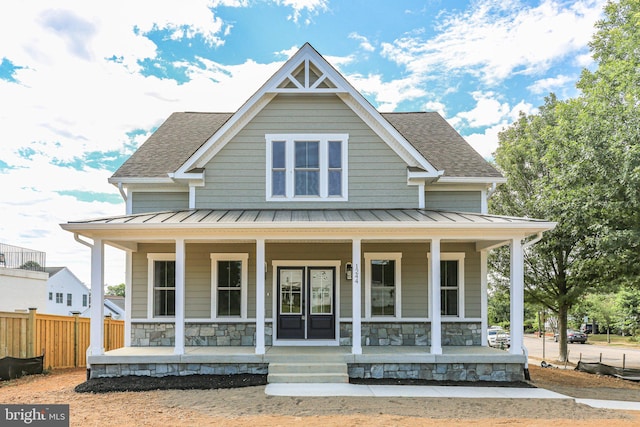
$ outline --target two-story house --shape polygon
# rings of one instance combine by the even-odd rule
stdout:
[[[89,289],[66,267],[45,267],[45,272],[49,273],[49,278],[46,285],[47,299],[46,309],[42,312],[50,314],[69,316],[76,312],[81,314],[89,309]]]
[[[555,224],[541,220],[488,215],[487,198],[504,179],[437,113],[380,113],[310,45],[306,44],[234,113],[173,113],[110,179],[126,200],[126,215],[70,222],[61,225],[92,249],[92,301],[103,300],[104,244],[127,252],[125,348],[104,353],[101,304],[94,304],[88,360],[92,377],[120,375],[182,375],[194,373],[269,372],[269,381],[298,381],[299,372],[317,373],[316,381],[344,381],[349,377],[395,377],[458,380],[522,380],[526,359],[523,353],[523,249]],[[505,244],[511,247],[511,347],[508,352],[487,347],[487,252]],[[320,372],[332,361],[336,372]]]

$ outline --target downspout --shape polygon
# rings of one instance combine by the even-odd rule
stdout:
[[[78,242],[92,249],[93,247],[93,245],[81,239],[80,238],[78,234],[79,233],[74,233],[74,239]]]
[[[86,246],[93,250],[94,247],[95,246],[83,240],[79,237],[78,233],[74,233],[74,239],[81,244]],[[87,382],[90,378],[91,369],[89,365],[86,366],[86,367],[86,376]],[[87,349],[88,353],[89,349]]]
[[[525,380],[530,381],[530,375],[528,367],[528,350],[524,344],[522,346],[522,350],[525,356],[524,372]],[[530,247],[541,240],[543,236],[543,232],[538,232],[535,238],[523,244],[522,249],[524,254],[524,250]]]
[[[123,188],[122,183],[123,182],[118,182],[118,189],[120,193],[121,196],[125,202],[126,204],[127,200],[127,196]]]

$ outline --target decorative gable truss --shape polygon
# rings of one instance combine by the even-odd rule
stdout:
[[[285,93],[298,92],[316,92],[325,91],[327,92],[346,91],[338,87],[327,74],[326,74],[308,58],[305,58],[294,70],[282,79],[282,81],[276,85],[276,91]]]

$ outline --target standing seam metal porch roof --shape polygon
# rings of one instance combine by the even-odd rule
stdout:
[[[486,214],[420,209],[253,209],[242,209],[228,210],[222,209],[192,209],[146,213],[76,221],[71,221],[62,226],[104,226],[112,225],[133,226],[137,225],[166,226],[216,227],[239,226],[243,227],[272,226],[292,224],[312,226],[325,225],[371,225],[404,226],[413,224],[419,226],[450,227],[455,228],[469,226],[521,227],[552,228],[554,224],[544,220],[490,215]]]

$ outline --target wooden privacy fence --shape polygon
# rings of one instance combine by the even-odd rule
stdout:
[[[89,346],[90,326],[90,319],[81,317],[79,315],[69,316],[38,314],[35,309],[30,309],[28,313],[0,312],[0,357],[10,356],[23,358],[38,356],[44,351],[44,367],[48,369],[59,368],[82,367],[86,366],[86,351]],[[106,317],[104,321],[104,347],[107,351],[124,346],[124,321],[116,320]]]

